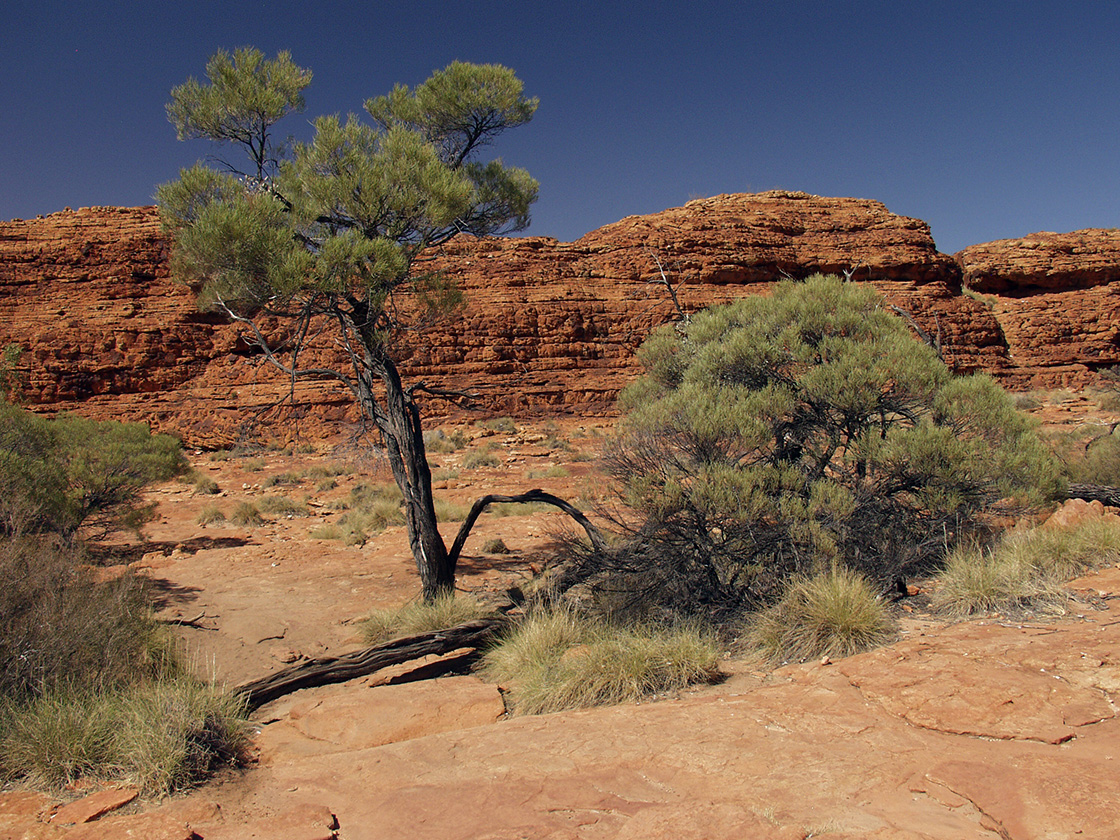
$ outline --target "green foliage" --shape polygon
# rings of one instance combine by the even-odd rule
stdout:
[[[1068,599],[1061,584],[1097,566],[1116,562],[1120,557],[1120,527],[1108,519],[1091,519],[1067,528],[1042,528],[1008,532],[994,548],[986,550],[976,546],[962,546],[951,554],[941,575],[933,599],[935,608],[946,614],[959,617],[997,612],[1014,615],[1021,612],[1059,610]]]
[[[1053,442],[1062,460],[1063,472],[1070,482],[1114,486],[1120,485],[1120,435],[1106,427],[1090,427],[1086,430],[1093,435],[1087,441],[1078,435],[1063,436]]]
[[[310,514],[307,506],[282,495],[266,495],[258,499],[256,503],[257,507],[261,513],[271,515],[305,517]]]
[[[804,661],[824,656],[843,657],[884,644],[894,635],[894,624],[886,606],[865,577],[847,568],[838,567],[812,577],[797,577],[791,580],[779,601],[751,616],[747,644],[775,663]]]
[[[492,612],[468,596],[458,596],[453,593],[441,595],[431,600],[411,602],[398,609],[374,609],[368,618],[361,623],[360,628],[367,643],[374,644],[394,638],[447,629],[466,622],[486,617]]]
[[[790,577],[844,564],[882,582],[932,566],[946,550],[983,527],[980,514],[1003,498],[1039,499],[1057,491],[1056,469],[1028,419],[1017,412],[1004,392],[987,376],[952,376],[931,348],[916,341],[902,321],[888,312],[871,288],[817,275],[803,282],[779,283],[771,297],[754,296],[698,314],[655,332],[638,353],[647,375],[625,390],[620,404],[627,413],[606,462],[641,524],[612,557],[584,557],[584,576],[603,575],[640,598],[697,614],[774,601]]]
[[[167,105],[168,118],[176,128],[179,139],[204,138],[222,142],[235,142],[245,147],[256,165],[256,178],[263,179],[277,164],[272,143],[271,127],[289,113],[302,111],[304,107],[303,90],[311,83],[312,73],[295,65],[287,51],[280,52],[275,60],[267,60],[259,50],[243,47],[232,54],[220,49],[207,63],[208,86],[192,78],[171,91],[172,102]]]
[[[0,498],[0,534],[56,532],[69,539],[81,529],[92,537],[123,529],[138,530],[152,515],[153,506],[141,503],[139,495],[143,487],[185,471],[186,463],[178,440],[166,435],[152,435],[146,424],[101,422],[66,415],[50,420],[0,402],[0,483],[6,489]]]
[[[18,366],[23,353],[23,347],[17,343],[8,343],[0,354],[0,398],[9,402],[16,402],[16,398],[23,384],[23,379]]]
[[[645,625],[620,627],[590,619],[565,610],[535,613],[511,629],[484,657],[482,676],[508,687],[506,701],[517,714],[540,714],[562,710],[637,701],[714,679],[718,673],[719,650],[711,637],[685,625],[669,629]]]
[[[219,493],[220,489],[216,481],[212,478],[208,476],[202,475],[197,478],[194,483],[195,492],[201,495],[214,495]]]

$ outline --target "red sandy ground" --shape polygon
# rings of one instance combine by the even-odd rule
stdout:
[[[1083,594],[1069,616],[1025,623],[996,618],[953,624],[909,618],[896,644],[835,663],[789,666],[767,674],[744,662],[726,661],[727,681],[658,702],[523,718],[505,718],[498,689],[469,676],[396,683],[381,675],[295,694],[260,709],[255,718],[258,761],[190,794],[161,803],[137,802],[88,824],[69,827],[45,822],[58,800],[27,792],[0,793],[0,838],[332,838],[675,838],[1120,838],[1120,654],[1120,569],[1109,568],[1072,585]],[[374,606],[396,606],[417,595],[418,581],[401,527],[390,527],[360,548],[308,537],[309,531],[339,515],[325,507],[359,481],[389,481],[385,467],[341,451],[302,455],[261,454],[262,470],[246,471],[246,459],[213,461],[196,454],[196,469],[219,482],[221,497],[197,496],[190,484],[172,483],[154,490],[160,513],[135,561],[160,592],[160,617],[193,620],[180,632],[200,670],[229,685],[254,678],[301,658],[344,652],[360,645],[354,624]],[[469,449],[492,442],[503,466],[465,471],[440,483],[438,493],[463,504],[482,492],[512,492],[537,486],[587,502],[605,496],[607,485],[583,455],[596,455],[604,426],[566,421],[559,430],[571,451],[549,446],[541,424],[476,440],[465,451],[432,457],[441,470],[455,470]],[[459,581],[465,591],[494,592],[528,577],[567,518],[549,511],[520,516],[484,516],[467,546]],[[298,500],[310,493],[311,518],[274,519],[257,528],[196,525],[200,508],[214,501],[228,512],[236,501],[282,492]],[[308,481],[297,487],[260,488],[267,476],[339,460],[361,468],[324,493]],[[1094,406],[1072,395],[1043,407],[1048,424],[1074,426],[1094,416]],[[505,540],[511,555],[483,555],[480,548],[492,536]]]

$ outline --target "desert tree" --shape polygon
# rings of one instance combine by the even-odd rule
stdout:
[[[406,385],[394,357],[403,339],[457,310],[462,297],[450,277],[418,267],[418,256],[459,234],[482,236],[523,230],[539,187],[526,171],[480,156],[503,132],[529,122],[537,107],[511,69],[455,62],[413,89],[399,84],[388,94],[365,101],[366,121],[355,115],[318,117],[310,142],[293,144],[285,156],[271,144],[276,121],[299,108],[310,73],[293,65],[286,53],[267,61],[255,50],[242,49],[232,56],[219,52],[208,65],[209,85],[191,81],[173,90],[168,112],[181,137],[203,137],[244,146],[253,168],[246,174],[199,165],[181,172],[179,180],[160,187],[157,196],[165,229],[173,236],[172,274],[199,290],[201,305],[215,308],[243,326],[269,362],[289,376],[334,380],[349,389],[363,416],[378,430],[395,479],[402,492],[409,540],[427,599],[452,588],[461,538],[448,549],[438,531],[417,398],[457,396],[417,381]],[[327,329],[346,360],[340,365],[305,363],[310,340]]]
[[[780,282],[771,296],[756,296],[694,314],[651,335],[638,352],[646,374],[622,393],[623,418],[606,462],[620,484],[627,537],[605,552],[584,550],[562,576],[568,586],[587,581],[618,604],[656,605],[693,614],[733,613],[773,601],[791,578],[845,566],[885,585],[936,563],[948,549],[986,529],[994,506],[1012,499],[1041,498],[1059,491],[1056,467],[1028,419],[1015,410],[1008,395],[987,375],[954,376],[931,347],[916,339],[871,287],[817,275],[803,282]]]

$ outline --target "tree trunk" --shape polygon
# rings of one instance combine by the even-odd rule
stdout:
[[[434,510],[434,500],[419,411],[411,396],[405,393],[399,374],[392,360],[382,356],[379,373],[386,389],[386,409],[384,422],[379,424],[394,477],[405,499],[405,517],[410,546],[421,579],[423,599],[430,601],[441,595],[453,592],[455,580],[454,565],[450,562],[446,546],[438,529],[438,520]]]

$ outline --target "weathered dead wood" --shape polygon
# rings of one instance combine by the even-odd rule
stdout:
[[[1099,501],[1108,506],[1120,507],[1120,488],[1102,485],[1086,484],[1068,484],[1065,496],[1070,499],[1081,499],[1087,501]]]
[[[543,503],[555,506],[567,514],[584,529],[595,550],[599,552],[607,551],[607,544],[602,535],[584,514],[567,501],[540,489],[534,489],[515,495],[488,494],[476,500],[461,526],[448,555],[450,565],[453,573],[466,540],[479,516],[491,503]]]
[[[233,691],[244,696],[251,711],[271,701],[300,689],[338,683],[370,674],[383,668],[431,655],[442,655],[458,649],[477,647],[487,640],[504,621],[504,616],[467,622],[448,629],[405,637],[337,657],[323,657],[294,665],[260,679],[237,686]]]

